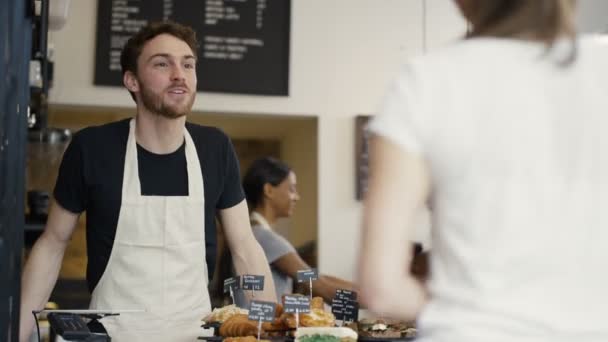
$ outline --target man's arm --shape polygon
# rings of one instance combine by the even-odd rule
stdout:
[[[426,163],[420,156],[410,153],[388,140],[376,136],[370,140],[370,179],[364,207],[363,222],[362,252],[359,261],[359,285],[361,289],[361,299],[372,311],[394,317],[409,320],[415,319],[427,301],[427,294],[423,284],[409,272],[413,253],[411,241],[413,236],[416,215],[423,207],[430,192],[430,176]]]
[[[265,277],[264,290],[255,296],[256,299],[275,302],[277,301],[274,283],[271,273],[268,261],[261,247],[254,236],[250,225],[249,216],[247,205],[245,199],[238,204],[230,208],[220,210],[219,217],[224,230],[233,261],[237,274],[263,275]]]
[[[24,342],[29,340],[34,324],[32,310],[42,310],[47,302],[58,277],[65,250],[75,228],[80,214],[72,213],[53,201],[49,214],[44,232],[36,242],[32,249],[23,271],[22,278],[20,327],[20,341]]]

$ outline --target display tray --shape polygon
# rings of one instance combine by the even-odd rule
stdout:
[[[274,342],[293,342],[295,338],[289,337],[261,337],[262,340],[266,340]],[[224,338],[220,336],[203,336],[198,338],[198,340],[202,341],[213,342],[220,342],[224,340]]]
[[[383,341],[390,342],[407,342],[414,341],[416,337],[371,337],[359,336],[358,339],[359,342],[379,342]],[[275,342],[293,342],[294,338],[290,336],[278,336],[266,337],[262,336],[261,339],[270,341]],[[201,336],[197,340],[212,342],[221,342],[224,338],[220,336]],[[215,328],[216,335],[217,334],[222,323],[216,322],[206,323],[201,326],[206,329]]]
[[[360,342],[379,342],[383,341],[390,342],[407,342],[414,341],[416,337],[409,338],[403,337],[397,338],[375,337],[359,337],[358,340]],[[261,338],[267,340],[274,342],[292,342],[295,340],[291,337],[273,337],[269,338]],[[199,337],[198,340],[210,342],[219,342],[223,341],[223,337],[219,336],[212,336],[208,337]]]
[[[401,342],[414,341],[416,337],[397,337],[393,338],[387,337],[367,337],[359,336],[358,339],[359,342],[378,342],[382,341],[393,342]]]
[[[216,336],[218,335],[221,324],[220,322],[212,322],[208,323],[201,324],[201,327],[206,329],[215,328],[215,336],[202,336],[198,338],[198,340],[212,342],[219,341],[223,341],[224,338],[220,336]],[[264,340],[268,340],[274,342],[293,342],[294,338],[290,336],[262,336],[261,339]]]
[[[201,327],[206,329],[215,328],[216,330],[220,327],[222,323],[220,322],[208,322],[210,323],[205,323],[201,325]]]

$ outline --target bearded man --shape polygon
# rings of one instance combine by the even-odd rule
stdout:
[[[33,329],[32,310],[42,309],[47,301],[57,279],[65,249],[81,214],[86,211],[87,247],[88,259],[87,280],[92,296],[90,308],[102,310],[130,309],[143,311],[104,318],[101,322],[113,341],[195,341],[200,333],[200,321],[211,309],[207,284],[215,264],[216,248],[215,216],[223,226],[237,273],[265,275],[266,287],[255,299],[275,301],[275,291],[266,257],[252,234],[246,201],[240,183],[238,161],[229,138],[219,129],[192,124],[186,121],[195,100],[197,80],[196,69],[198,44],[195,33],[191,28],[172,22],[159,22],[146,26],[126,43],[121,54],[123,82],[136,104],[136,117],[82,130],[75,134],[63,157],[45,230],[33,248],[23,273],[22,288],[20,339],[25,342]]]

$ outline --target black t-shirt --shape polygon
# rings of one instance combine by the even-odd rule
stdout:
[[[87,280],[90,292],[94,289],[105,269],[112,249],[120,210],[124,165],[130,118],[101,126],[85,128],[75,134],[63,157],[54,193],[55,200],[64,208],[75,213],[86,211],[86,228],[88,261],[87,270]],[[187,123],[186,127],[194,142],[200,163],[203,176],[205,204],[205,229],[206,249],[206,260],[210,277],[214,271],[217,247],[215,220],[216,210],[229,208],[241,202],[244,196],[240,181],[238,161],[229,138],[219,129]],[[138,164],[142,195],[181,196],[188,194],[188,184],[184,143],[178,150],[170,154],[160,155],[149,152],[138,146]]]

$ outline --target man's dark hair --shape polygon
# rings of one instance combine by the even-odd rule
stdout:
[[[171,21],[162,21],[160,22],[154,22],[150,23],[129,39],[122,49],[120,61],[123,75],[128,71],[130,71],[137,75],[137,61],[142,51],[144,45],[149,41],[162,34],[169,34],[185,42],[191,49],[196,58],[199,45],[196,36],[196,32],[190,27]],[[135,99],[134,94],[130,94]]]
[[[291,171],[291,168],[283,162],[271,157],[266,157],[255,160],[247,171],[243,179],[243,187],[250,211],[253,210],[262,204],[264,192],[264,185],[267,183],[273,186],[277,186],[286,179]]]

